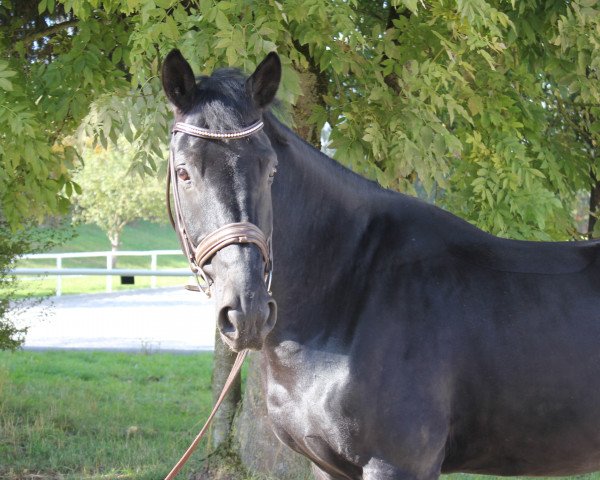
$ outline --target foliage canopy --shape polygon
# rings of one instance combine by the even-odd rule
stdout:
[[[69,173],[75,158],[73,134],[81,123],[79,133],[105,143],[122,133],[135,146],[134,170],[155,170],[164,166],[164,144],[169,117],[157,78],[161,58],[173,47],[180,48],[197,73],[208,73],[218,66],[233,65],[250,72],[266,53],[275,49],[283,56],[284,72],[280,98],[286,105],[295,105],[294,120],[301,132],[318,132],[326,120],[332,125],[332,145],[340,161],[390,188],[424,195],[493,233],[520,238],[563,238],[573,236],[572,201],[578,191],[591,189],[599,178],[596,152],[599,134],[600,9],[596,0],[553,1],[459,0],[438,2],[342,0],[175,1],[171,0],[0,0],[0,129],[2,133],[0,186],[2,208],[13,225],[30,212],[39,215],[65,207],[74,187]]]

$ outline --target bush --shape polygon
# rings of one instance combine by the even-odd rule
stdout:
[[[0,220],[0,350],[15,350],[23,344],[27,328],[18,328],[8,315],[9,311],[22,310],[28,308],[28,303],[23,300],[16,300],[15,295],[17,278],[9,273],[19,256],[28,253],[35,253],[45,251],[62,242],[72,234],[70,230],[45,228],[36,227],[29,225],[17,231],[12,230],[5,221]]]

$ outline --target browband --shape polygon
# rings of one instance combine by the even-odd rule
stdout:
[[[182,122],[176,122],[172,130],[173,133],[180,132],[201,138],[212,139],[237,139],[249,136],[262,129],[265,124],[260,120],[242,130],[230,131],[214,131]]]

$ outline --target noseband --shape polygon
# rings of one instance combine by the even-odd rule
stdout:
[[[182,214],[182,209],[179,195],[176,184],[177,180],[175,167],[174,156],[171,149],[169,157],[169,167],[167,173],[167,189],[166,196],[167,208],[170,221],[178,236],[182,248],[188,260],[191,269],[197,279],[197,286],[185,287],[192,290],[204,292],[210,298],[212,280],[202,268],[219,250],[233,244],[255,244],[261,252],[265,266],[265,282],[269,291],[272,277],[272,260],[271,237],[267,238],[260,228],[249,222],[237,222],[227,224],[213,231],[205,237],[196,245],[192,241],[187,232]],[[175,123],[172,132],[173,136],[178,132],[201,138],[215,140],[225,140],[245,138],[261,130],[264,124],[259,121],[242,130],[217,132],[181,122]],[[171,187],[174,200],[174,215],[172,209],[170,195]],[[201,277],[204,283],[200,282],[199,277]]]

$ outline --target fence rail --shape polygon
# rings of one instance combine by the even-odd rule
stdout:
[[[167,276],[191,276],[189,268],[175,269],[158,269],[158,256],[181,256],[181,250],[152,250],[150,251],[113,251],[29,254],[21,256],[20,258],[29,260],[54,259],[56,263],[56,268],[17,268],[10,270],[13,275],[44,276],[56,276],[56,296],[60,296],[62,292],[62,276],[88,275],[93,276],[106,276],[106,292],[112,292],[112,276],[151,276],[151,288],[156,288],[156,278]],[[121,269],[112,267],[114,257],[123,256],[150,256],[150,269]],[[97,257],[106,257],[106,268],[63,268],[62,263],[63,259],[72,258],[94,258]]]

